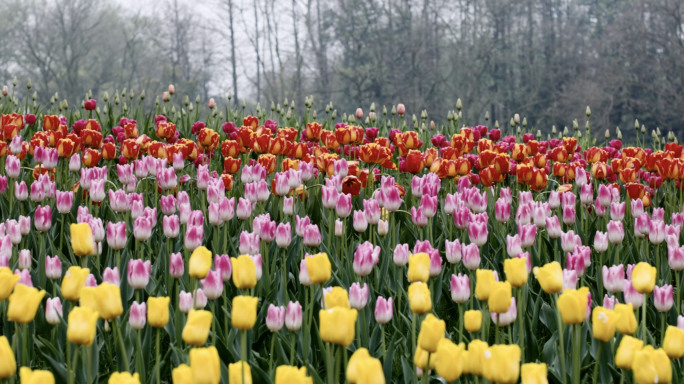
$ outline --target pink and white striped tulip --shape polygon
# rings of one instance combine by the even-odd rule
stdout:
[[[661,286],[655,285],[653,293],[654,300],[654,304],[656,308],[659,312],[668,312],[673,306],[674,302],[673,289],[673,285],[665,285]]]
[[[47,298],[45,306],[45,318],[48,323],[52,325],[56,325],[60,323],[63,316],[63,309],[61,301],[59,297],[52,298]]]
[[[301,327],[302,323],[302,306],[298,301],[294,302],[290,301],[287,306],[285,314],[285,325],[287,329],[294,332],[298,331]]]
[[[267,311],[266,321],[266,325],[268,329],[272,332],[276,332],[282,329],[285,321],[285,317],[286,311],[285,307],[281,306],[275,306],[274,304],[270,304]]]
[[[368,284],[355,282],[350,286],[349,291],[349,301],[351,308],[359,310],[363,309],[366,305],[368,301],[369,295],[369,288]]]
[[[144,289],[149,282],[151,271],[151,260],[143,261],[139,259],[130,259],[128,263],[127,278],[128,283],[132,288],[137,289]]]
[[[129,321],[129,325],[132,329],[136,330],[140,330],[144,328],[146,324],[147,318],[147,310],[146,303],[139,303],[135,300],[130,307]]]
[[[470,298],[470,287],[469,276],[466,274],[459,274],[458,275],[452,274],[450,282],[450,289],[452,301],[459,303],[463,303],[467,302]]]
[[[392,297],[385,298],[379,295],[376,300],[374,315],[376,322],[380,324],[387,324],[392,320],[393,316],[393,301]]]

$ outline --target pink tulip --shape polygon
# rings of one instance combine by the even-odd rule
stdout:
[[[285,197],[283,200],[283,213],[286,215],[290,216],[294,214],[294,198],[292,197]]]
[[[624,202],[619,203],[615,202],[610,204],[610,210],[611,220],[621,221],[624,219],[626,208],[626,203]]]
[[[460,304],[464,303],[468,301],[470,297],[470,284],[468,275],[459,273],[458,275],[452,274],[451,277],[450,287],[451,297],[453,301]]]
[[[63,316],[63,309],[61,301],[59,297],[52,298],[47,298],[45,306],[45,318],[48,323],[52,325],[56,325],[60,323]]]
[[[500,327],[504,327],[514,323],[517,317],[517,306],[515,297],[511,297],[511,304],[506,312],[502,313],[498,313],[492,312],[490,315],[493,323]]]
[[[612,244],[618,244],[623,242],[624,236],[624,229],[622,221],[615,221],[611,220],[607,225],[608,239]]]
[[[369,199],[367,200],[363,200],[364,213],[369,224],[374,225],[379,223],[381,216],[381,212],[379,204],[377,200],[373,199]]]
[[[379,236],[384,236],[388,234],[389,230],[389,224],[387,220],[379,220],[378,222],[378,226],[377,228]]]
[[[378,245],[374,247],[372,243],[367,241],[357,246],[354,254],[353,265],[353,269],[356,274],[360,276],[367,276],[372,272],[372,268],[378,263],[381,249]]]
[[[677,318],[677,327],[680,329],[684,330],[684,316],[678,315]]]
[[[286,172],[279,172],[274,175],[275,184],[275,188],[274,193],[279,196],[285,196],[290,193],[289,174]]]
[[[69,162],[69,168],[70,172],[74,172],[74,173],[79,171],[81,167],[81,163],[80,154],[79,155],[78,153],[71,156]]]
[[[236,210],[236,216],[241,220],[245,220],[249,218],[251,216],[252,208],[250,201],[242,198],[238,198],[238,204]]]
[[[229,255],[225,254],[221,255],[216,254],[214,258],[214,268],[220,272],[222,281],[225,282],[230,280],[232,275],[232,264]],[[182,264],[182,257],[181,262]]]
[[[606,213],[606,207],[605,207],[597,202],[599,201],[595,201],[593,205],[594,209],[594,213],[599,217],[604,217]]]
[[[537,231],[537,226],[533,224],[525,224],[523,225],[519,225],[518,229],[522,248],[526,248],[530,247],[534,244]]]
[[[258,254],[250,255],[250,257],[253,261],[255,265],[256,271],[256,276],[257,280],[260,280],[262,276],[263,270],[263,262],[261,254],[257,253]]]
[[[612,200],[612,193],[611,191],[612,187],[610,187],[604,184],[599,184],[597,202],[602,206],[607,208],[611,204]]]
[[[124,185],[129,184],[134,180],[133,169],[133,164],[122,164],[124,165],[117,164],[116,167],[118,180]]]
[[[471,222],[468,226],[468,234],[470,242],[476,244],[479,248],[487,242],[488,232],[486,223]]]
[[[620,265],[608,267],[604,265],[602,267],[602,271],[603,283],[606,290],[613,293],[617,293],[622,291],[624,287],[623,282],[625,279],[625,272],[624,267],[621,263]]]
[[[654,304],[656,308],[659,312],[668,312],[673,306],[674,302],[673,289],[673,285],[666,285],[660,286],[656,285],[653,292],[654,300]]]
[[[103,277],[102,279],[103,281],[116,286],[120,286],[120,276],[118,267],[114,266],[116,267],[110,268],[111,267],[106,267],[103,273]]]
[[[469,270],[475,270],[479,267],[481,259],[480,256],[479,248],[476,244],[473,243],[469,244],[462,244],[462,258],[464,266]]]
[[[45,273],[47,278],[51,280],[57,280],[61,278],[62,268],[61,261],[58,256],[51,257],[46,255],[45,264]]]
[[[532,221],[532,206],[529,204],[520,204],[516,212],[515,220],[518,225],[525,224],[530,224]]]
[[[568,191],[561,194],[561,205],[564,210],[567,207],[575,207],[576,203],[576,195],[572,192]]]
[[[301,185],[303,181],[302,178],[302,171],[300,170],[296,170],[292,168],[291,168],[287,171],[288,175],[289,189],[297,188],[297,187]]]
[[[678,212],[673,212],[671,216],[671,225],[676,225],[680,227],[680,229],[683,224],[684,226],[684,213]]]
[[[506,248],[507,252],[510,257],[514,257],[523,252],[520,238],[520,234],[515,234],[514,236],[506,235]]]
[[[408,261],[410,254],[409,244],[396,244],[393,254],[393,261],[398,267],[402,267],[406,265]]]
[[[590,206],[593,202],[593,186],[590,184],[586,184],[581,186],[580,193],[580,202],[585,206]]]
[[[275,238],[276,234],[277,223],[270,220],[270,216],[267,212],[267,214],[259,215],[253,222],[254,233],[257,233],[261,241],[268,243],[272,242]]]
[[[579,277],[583,276],[586,267],[585,262],[583,255],[574,252],[566,254],[566,267],[567,269],[575,271]]]
[[[16,156],[12,155],[7,155],[5,162],[5,171],[7,176],[12,179],[15,179],[19,177],[21,170],[21,161]]]
[[[651,220],[648,213],[644,212],[636,216],[633,214],[635,216],[634,223],[634,231],[635,237],[642,238],[646,237],[649,233],[651,224],[650,225]]]
[[[289,301],[285,313],[285,325],[287,329],[294,332],[298,331],[301,327],[302,323],[302,307],[299,301],[295,302]]]
[[[560,192],[556,191],[551,191],[549,195],[548,201],[550,205],[551,208],[554,209],[559,208],[561,204]]]
[[[203,225],[188,225],[185,235],[184,241],[184,245],[187,250],[192,251],[202,245],[204,238],[204,229]]]
[[[306,227],[310,224],[310,220],[308,216],[301,218],[297,215],[296,217],[295,215],[295,224],[296,222],[295,228],[296,234],[301,237],[303,238]]]
[[[183,291],[181,291],[179,295],[179,310],[184,313],[188,313],[193,307],[194,303],[193,301],[193,297],[192,293]]]
[[[289,222],[285,223],[281,223],[277,225],[275,236],[275,240],[278,247],[282,248],[286,248],[290,245],[292,238],[291,230],[291,226]]]
[[[385,298],[381,296],[377,296],[376,304],[374,312],[374,316],[377,323],[382,324],[387,324],[392,320],[393,316],[393,301],[392,297]]]
[[[349,194],[338,194],[335,208],[337,216],[341,218],[346,218],[351,214],[352,210],[352,196]],[[336,193],[338,192],[333,192]]]
[[[59,213],[64,214],[68,213],[71,211],[73,203],[74,195],[73,191],[61,192],[63,191],[56,191],[56,207]]]
[[[468,208],[464,206],[459,209],[459,210],[454,212],[454,225],[459,229],[466,229],[470,221],[472,214]]]
[[[256,184],[257,202],[263,202],[267,201],[270,196],[270,192],[268,188],[268,183],[263,179],[262,179],[256,182]]]
[[[452,264],[455,264],[461,261],[461,242],[457,239],[453,241],[445,240],[445,249],[447,261]]]
[[[425,227],[428,223],[428,219],[423,213],[420,209],[416,209],[416,207],[411,207],[411,211],[410,211],[413,224],[419,227]]]
[[[611,296],[607,294],[604,295],[603,303],[603,307],[610,310],[613,310],[615,304],[619,303],[618,299],[615,296]]]
[[[312,285],[308,272],[308,268],[305,259],[300,260],[300,271],[298,276],[300,284],[304,286],[310,286]]]
[[[648,234],[649,240],[652,244],[659,244],[663,242],[665,238],[665,222],[658,220],[651,220],[649,226],[649,230]]]
[[[563,269],[563,290],[568,289],[576,289],[578,278],[578,276],[577,271],[573,270],[565,269]]]
[[[208,299],[206,295],[203,290],[204,289],[199,288],[194,291],[191,300],[192,298],[191,305],[194,303],[194,308],[197,309],[201,309],[205,308],[208,302]]]
[[[161,210],[164,215],[173,215],[176,211],[176,198],[172,195],[162,195],[160,198],[160,204]],[[110,199],[111,201],[111,196]]]
[[[511,205],[512,204],[501,198],[498,198],[495,204],[495,220],[501,223],[506,223],[510,219],[511,211]]]
[[[575,184],[578,186],[582,187],[586,185],[590,185],[591,184],[587,184],[589,180],[589,175],[585,168],[579,167],[575,167]]]
[[[652,221],[664,221],[664,217],[665,213],[664,208],[653,208],[653,210],[651,218]]]
[[[644,213],[644,208],[643,201],[640,199],[633,199],[635,200],[631,200],[631,216],[633,217],[637,217],[643,213]]]
[[[563,234],[561,226],[559,220],[557,216],[554,215],[546,218],[546,225],[547,231],[549,238],[560,238]]]
[[[369,297],[369,288],[368,284],[355,282],[350,286],[349,293],[349,300],[351,308],[359,310],[363,309],[366,305],[368,301]]]
[[[421,199],[419,209],[424,216],[428,218],[432,218],[436,214],[438,206],[438,200],[437,196],[423,195]]]
[[[149,282],[151,271],[151,262],[148,260],[143,262],[142,260],[138,259],[130,259],[128,263],[127,278],[129,284],[132,288],[137,289],[144,289]]]
[[[598,252],[604,252],[607,250],[608,246],[608,237],[607,233],[597,231],[594,238],[594,249]]]
[[[110,189],[108,192],[110,206],[114,212],[126,212],[131,210],[131,205],[127,198],[125,191],[121,189],[115,190]],[[162,199],[162,207],[164,203],[163,196]],[[175,211],[175,205],[174,207]]]
[[[356,210],[353,214],[353,227],[355,231],[360,232],[365,232],[368,227],[368,222],[366,218],[366,216],[363,211],[360,211]]]
[[[19,244],[21,242],[22,234],[19,222],[15,220],[6,220],[6,230],[12,244],[15,245]],[[30,221],[29,224],[30,227]]]
[[[117,223],[107,222],[106,237],[108,245],[111,249],[118,250],[123,249],[126,244],[126,222],[122,221]]]
[[[23,201],[27,200],[28,196],[28,188],[25,182],[21,181],[20,183],[15,182],[15,198],[19,201]]]
[[[334,233],[336,237],[342,237],[342,236],[344,232],[344,222],[338,219],[335,222]]]
[[[178,181],[174,168],[159,168],[156,173],[156,177],[157,183],[160,189],[164,191],[167,190],[172,190],[176,188]]]
[[[563,213],[562,220],[563,218],[563,223],[567,225],[572,225],[575,223],[576,219],[576,211],[574,205],[570,206],[564,206],[563,209]]]
[[[31,230],[31,220],[30,216],[19,216],[18,221],[19,225],[19,229],[22,236],[25,236],[29,234]]]
[[[147,318],[147,310],[146,303],[139,303],[135,300],[130,307],[129,321],[129,325],[132,329],[139,330],[143,329],[145,327]]]
[[[480,194],[478,188],[471,188],[470,191],[471,191],[468,195],[468,199],[467,203],[471,210],[475,213],[481,213],[486,211],[487,207],[487,198],[486,191],[484,191]]]
[[[573,229],[569,231],[561,234],[561,247],[565,253],[573,251],[575,246],[578,245],[578,236],[574,233]]]
[[[18,284],[22,284],[29,287],[33,287],[33,284],[29,269],[25,269],[21,270],[15,269],[13,274],[20,276],[20,278],[18,282]]]
[[[34,223],[36,228],[39,232],[44,232],[48,231],[51,227],[52,223],[52,210],[50,205],[42,206],[38,205],[36,208],[35,213]]]
[[[200,165],[197,169],[197,188],[201,190],[205,190],[206,191],[208,187],[210,176],[208,170],[208,165]]]
[[[222,197],[219,202],[220,217],[223,222],[227,222],[231,220],[235,214],[235,199],[233,196],[232,198]]]
[[[382,204],[385,209],[390,212],[396,211],[400,208],[403,201],[402,200],[398,189],[392,185],[391,187],[380,189],[380,195],[382,200]]]
[[[162,216],[162,225],[164,236],[168,238],[175,238],[179,236],[180,230],[180,221],[178,215],[172,215],[168,216]]]
[[[133,235],[137,241],[146,241],[151,237],[151,233],[153,225],[152,219],[145,216],[140,216],[134,220]]]
[[[7,189],[8,185],[8,180],[6,176],[1,176],[0,174],[0,195],[5,193]]]
[[[338,202],[338,198],[339,194],[336,188],[332,186],[321,186],[321,192],[322,204],[325,208],[330,209],[335,209]],[[346,208],[346,204],[342,204],[341,209]],[[349,212],[351,212],[351,208],[349,208]],[[338,215],[339,217],[339,212]]]
[[[671,269],[675,271],[680,271],[684,269],[684,246],[680,247],[668,247],[668,263]]]
[[[23,249],[19,251],[18,260],[18,266],[21,270],[30,269],[31,267],[32,261],[31,252],[27,249]]]
[[[286,309],[282,306],[275,306],[274,304],[270,304],[267,311],[266,322],[267,327],[271,332],[275,332],[279,331],[283,327],[285,320]]]
[[[204,292],[208,299],[213,300],[220,298],[223,292],[223,282],[220,270],[209,270],[208,274],[206,278],[201,280],[202,288]]]
[[[438,276],[441,272],[442,266],[442,260],[440,255],[439,252],[434,252],[430,253],[430,277],[434,277]]]
[[[625,303],[631,303],[635,309],[640,308],[644,301],[644,296],[635,289],[632,283],[631,279],[624,279],[623,282],[623,291]]]
[[[251,255],[259,253],[260,249],[260,245],[259,241],[260,241],[258,234],[254,233],[250,233],[246,231],[242,231],[239,238],[239,250],[241,254],[247,254]]]
[[[447,193],[445,199],[444,206],[443,204],[443,209],[445,213],[450,215],[454,213],[454,210],[458,205],[460,198],[461,197],[456,194],[451,194]]]

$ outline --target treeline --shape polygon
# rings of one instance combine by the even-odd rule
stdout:
[[[143,89],[157,96],[171,82],[183,95],[220,98],[220,102],[245,102],[270,107],[271,102],[282,103],[287,99],[303,109],[306,95],[313,95],[320,112],[331,101],[340,114],[376,103],[378,113],[400,102],[407,106],[407,113],[419,115],[426,108],[430,119],[442,122],[461,98],[464,116],[469,123],[494,123],[507,124],[513,114],[522,114],[530,126],[549,133],[552,126],[572,128],[573,119],[582,121],[587,104],[592,107],[592,130],[598,135],[619,125],[626,137],[633,134],[634,119],[638,119],[648,132],[659,126],[663,135],[671,129],[682,139],[684,128],[684,3],[679,0],[296,0],[218,0],[203,7],[189,8],[176,0],[169,0],[152,16],[137,15],[114,5],[112,1],[64,0],[27,2],[16,0],[0,6],[9,23],[0,27],[4,37],[0,43],[0,66],[4,76],[23,75],[31,78],[42,101],[54,95],[79,99],[90,88],[97,95],[116,88]]]

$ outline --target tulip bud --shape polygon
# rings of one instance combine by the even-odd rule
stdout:
[[[302,322],[302,308],[299,302],[292,302],[290,301],[287,306],[285,316],[285,324],[288,330],[293,331],[297,331],[301,328]]]
[[[63,316],[63,311],[62,304],[59,298],[55,297],[56,298],[48,298],[46,302],[46,308],[45,317],[47,322],[52,325],[56,325],[60,323]]]

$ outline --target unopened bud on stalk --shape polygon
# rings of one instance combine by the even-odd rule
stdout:
[[[616,135],[616,136],[618,140],[622,140],[622,134],[619,130]]]
[[[336,119],[337,113],[336,109],[334,110],[333,111],[331,115],[331,117],[333,120]]]
[[[129,99],[133,100],[132,99],[134,98],[134,94],[135,95],[133,90],[132,89],[129,93]]]
[[[542,133],[541,130],[537,130],[536,137],[540,138],[542,137]]]
[[[420,126],[421,131],[425,131],[426,127],[424,121],[422,124],[421,122],[421,128]]]
[[[586,107],[586,112],[585,112],[587,117],[590,117],[591,115],[591,110],[589,106]]]
[[[368,117],[366,117],[365,122],[364,120],[365,125],[369,125],[370,123],[370,118]]]
[[[201,100],[201,99],[199,95],[197,95],[195,101],[196,104],[199,104]]]
[[[609,139],[610,137],[610,133],[609,129],[606,129],[605,132],[605,139]]]
[[[670,141],[674,140],[675,136],[673,132],[671,131],[669,131],[668,134],[668,140],[670,140]]]
[[[436,126],[434,121],[432,119],[430,122],[429,128],[432,130],[434,130]]]
[[[286,115],[286,119],[289,120],[292,118],[292,114],[291,111],[288,111]]]
[[[427,120],[428,116],[427,109],[426,111],[425,109],[421,111],[421,119],[423,120]]]
[[[417,118],[415,114],[413,114],[412,117],[412,121],[415,125],[417,121]]]
[[[567,126],[565,126],[563,131],[563,135],[565,136],[569,136],[569,130]]]
[[[190,104],[190,101],[188,96],[186,95],[185,94],[184,101],[185,102],[183,102],[186,107]]]
[[[370,107],[370,112],[375,112],[375,103],[373,102]]]
[[[391,112],[392,116],[396,115],[397,111],[396,106],[393,106],[391,110]]]
[[[18,80],[16,76],[13,79],[13,87],[16,87],[18,83]]]
[[[241,106],[243,110],[246,108],[246,104],[244,100],[242,103],[242,106]]]
[[[647,131],[645,125],[641,125],[641,132],[642,134],[646,134]]]
[[[280,114],[282,113],[281,106],[279,103],[276,106],[276,111],[279,115]]]
[[[585,126],[585,131],[588,132],[590,131],[590,124],[589,120],[587,120]]]
[[[638,131],[640,127],[640,125],[638,119],[635,119],[634,127],[636,131]]]
[[[458,98],[456,103],[456,107],[459,112],[462,108],[462,102],[460,98]]]
[[[168,88],[168,92],[171,96],[172,95],[175,93],[175,86],[173,84],[169,84]]]
[[[513,117],[515,124],[519,124],[521,120],[520,119],[520,115],[516,113]]]
[[[30,78],[27,82],[27,89],[31,89],[32,88],[32,84]]]
[[[228,100],[231,100],[232,98],[232,93],[229,92],[227,96]]]
[[[3,96],[7,96],[9,92],[8,90],[8,86],[6,85],[5,84],[2,88],[2,94]]]
[[[514,118],[511,118],[510,122],[510,126],[513,127],[515,127],[516,123]]]
[[[484,119],[485,117],[485,121],[489,121],[490,118],[489,111],[486,111],[485,115]]]
[[[314,120],[317,119],[317,112],[314,110],[312,114],[312,117]]]
[[[527,122],[526,118],[527,117],[523,118],[522,122],[522,126],[525,127],[527,127]]]
[[[171,114],[173,114],[173,115],[177,114],[177,111],[174,105],[173,107],[172,105]]]
[[[127,91],[126,88],[124,88],[121,93],[121,97],[123,98],[127,97],[126,96]]]
[[[496,120],[494,125],[495,129],[500,129],[500,126],[498,120]]]
[[[105,91],[103,95],[103,100],[104,102],[108,102],[109,100],[109,95],[107,91]]]
[[[516,132],[519,136],[522,132],[522,128],[519,126],[517,126],[516,131]]]
[[[383,105],[383,109],[382,112],[383,116],[386,116],[388,112],[386,106]]]
[[[573,125],[573,130],[577,131],[579,129],[578,122],[576,119],[574,121],[573,119],[572,127]]]
[[[656,133],[659,135],[657,136],[661,136],[661,131],[659,127],[656,127]]]
[[[447,119],[448,121],[452,121],[454,119],[454,115],[453,115],[452,111],[449,111],[447,115]]]
[[[577,138],[581,138],[582,136],[582,135],[581,131],[578,131],[577,134]]]

